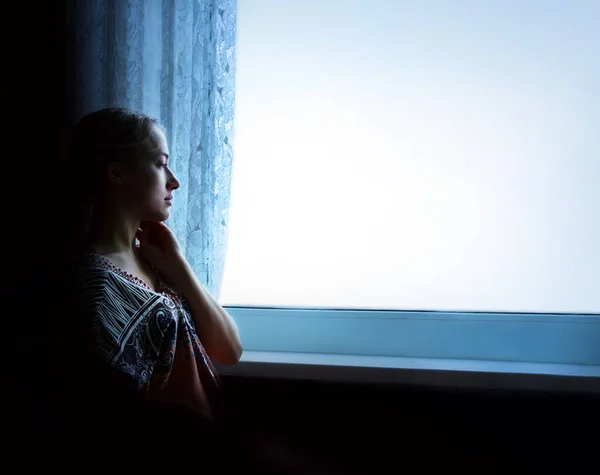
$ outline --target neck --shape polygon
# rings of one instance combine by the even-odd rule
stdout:
[[[89,233],[89,246],[92,251],[102,254],[122,254],[134,256],[136,252],[135,237],[137,230],[140,225],[140,220],[123,211],[113,211],[109,212],[99,212],[94,214]]]

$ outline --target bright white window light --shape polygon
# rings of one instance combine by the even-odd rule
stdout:
[[[456,0],[383,0],[376,2],[345,0],[244,0],[238,4],[235,152],[229,243],[220,302],[227,305],[333,308],[582,313],[600,313],[600,41],[600,2],[576,0]]]

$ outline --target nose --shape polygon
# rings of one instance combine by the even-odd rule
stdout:
[[[168,187],[169,191],[175,190],[179,188],[180,187],[180,183],[171,171],[169,169],[169,174],[170,174],[168,183]]]

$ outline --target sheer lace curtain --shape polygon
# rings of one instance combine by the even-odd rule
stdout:
[[[67,3],[67,50],[66,93],[70,103],[69,117],[73,122],[86,113],[105,107],[120,106],[141,111],[159,119],[166,128],[171,154],[171,167],[181,183],[180,189],[176,191],[172,216],[167,223],[176,234],[188,261],[200,279],[214,296],[218,295],[225,259],[231,176],[235,64],[234,50],[236,31],[236,0],[74,0]]]

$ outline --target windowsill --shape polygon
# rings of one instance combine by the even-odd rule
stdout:
[[[600,365],[588,365],[470,360],[396,357],[261,351],[245,351],[238,365],[231,367],[216,365],[222,375],[247,377],[314,380],[319,381],[415,385],[472,389],[495,389],[581,392],[600,393]]]
[[[368,383],[399,384],[461,388],[591,392],[600,393],[600,315],[503,314],[430,312],[244,308],[231,306],[228,311],[238,325],[245,350],[240,363],[234,367],[219,368],[222,374],[251,377]]]

